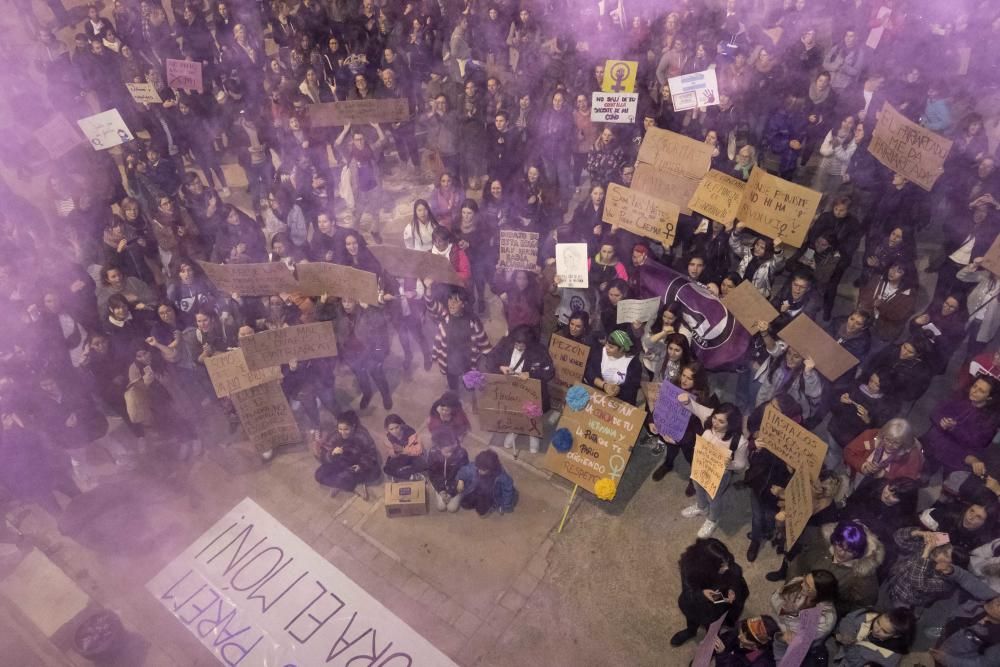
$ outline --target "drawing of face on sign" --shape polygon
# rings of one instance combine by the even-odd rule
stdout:
[[[712,292],[702,285],[677,274],[668,282],[663,298],[663,303],[679,303],[682,307],[682,317],[692,332],[692,339],[699,351],[698,355],[708,369],[718,369],[741,358],[749,343],[749,336],[743,328],[736,326],[736,320]]]

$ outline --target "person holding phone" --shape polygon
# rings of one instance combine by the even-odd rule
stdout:
[[[710,538],[698,540],[684,551],[679,562],[682,590],[678,600],[678,606],[686,621],[686,627],[673,635],[670,642],[673,647],[680,646],[696,636],[699,627],[707,627],[723,615],[727,616],[723,626],[733,627],[741,613],[749,592],[741,567],[737,564],[733,555],[721,541]]]

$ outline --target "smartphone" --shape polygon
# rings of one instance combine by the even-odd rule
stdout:
[[[718,591],[712,591],[711,596],[710,596],[713,603],[716,604],[726,603],[728,600],[722,593]]]

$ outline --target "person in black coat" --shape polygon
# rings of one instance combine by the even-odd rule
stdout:
[[[634,345],[631,338],[624,330],[616,329],[608,335],[606,343],[601,347],[592,347],[587,362],[583,378],[585,383],[598,389],[609,395],[632,405],[636,405],[636,399],[641,380],[642,365],[638,355],[627,356]]]
[[[529,325],[519,325],[504,338],[485,356],[485,367],[488,372],[517,377],[524,380],[535,379],[541,381],[541,409],[543,413],[550,409],[548,382],[556,376],[553,362],[546,348],[537,341],[537,337]],[[538,453],[540,446],[540,427],[538,435],[529,435],[529,449],[531,453]],[[503,445],[508,448],[514,448],[516,433],[507,433]]]
[[[929,362],[930,344],[924,337],[916,337],[899,344],[884,348],[874,355],[862,368],[862,378],[866,380],[873,373],[877,373],[883,382],[887,382],[896,398],[901,401],[916,401],[927,389],[934,373]]]
[[[840,448],[844,448],[866,429],[879,428],[896,415],[899,405],[895,376],[889,373],[874,370],[862,376],[862,381],[836,397],[831,407],[831,419],[828,425],[828,432]]]
[[[733,626],[739,618],[750,591],[743,576],[741,567],[737,564],[733,555],[718,539],[699,539],[682,554],[679,563],[682,590],[678,600],[678,606],[685,618],[687,626],[673,635],[669,643],[676,648],[696,636],[699,627],[707,627],[722,615],[726,615],[725,626]]]
[[[927,360],[933,374],[938,375],[944,372],[952,355],[966,334],[965,326],[966,322],[965,312],[962,308],[961,299],[956,295],[949,295],[937,305],[932,305],[923,313],[914,318],[908,325],[910,339],[923,336],[930,344]]]

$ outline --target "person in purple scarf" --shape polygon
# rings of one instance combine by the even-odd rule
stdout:
[[[970,469],[978,476],[985,475],[985,467],[981,457],[991,443],[999,424],[995,404],[998,388],[997,381],[984,376],[977,379],[969,389],[967,395],[942,403],[933,414],[931,427],[921,439],[928,462],[928,472],[943,466],[946,475],[959,470],[964,471]]]

